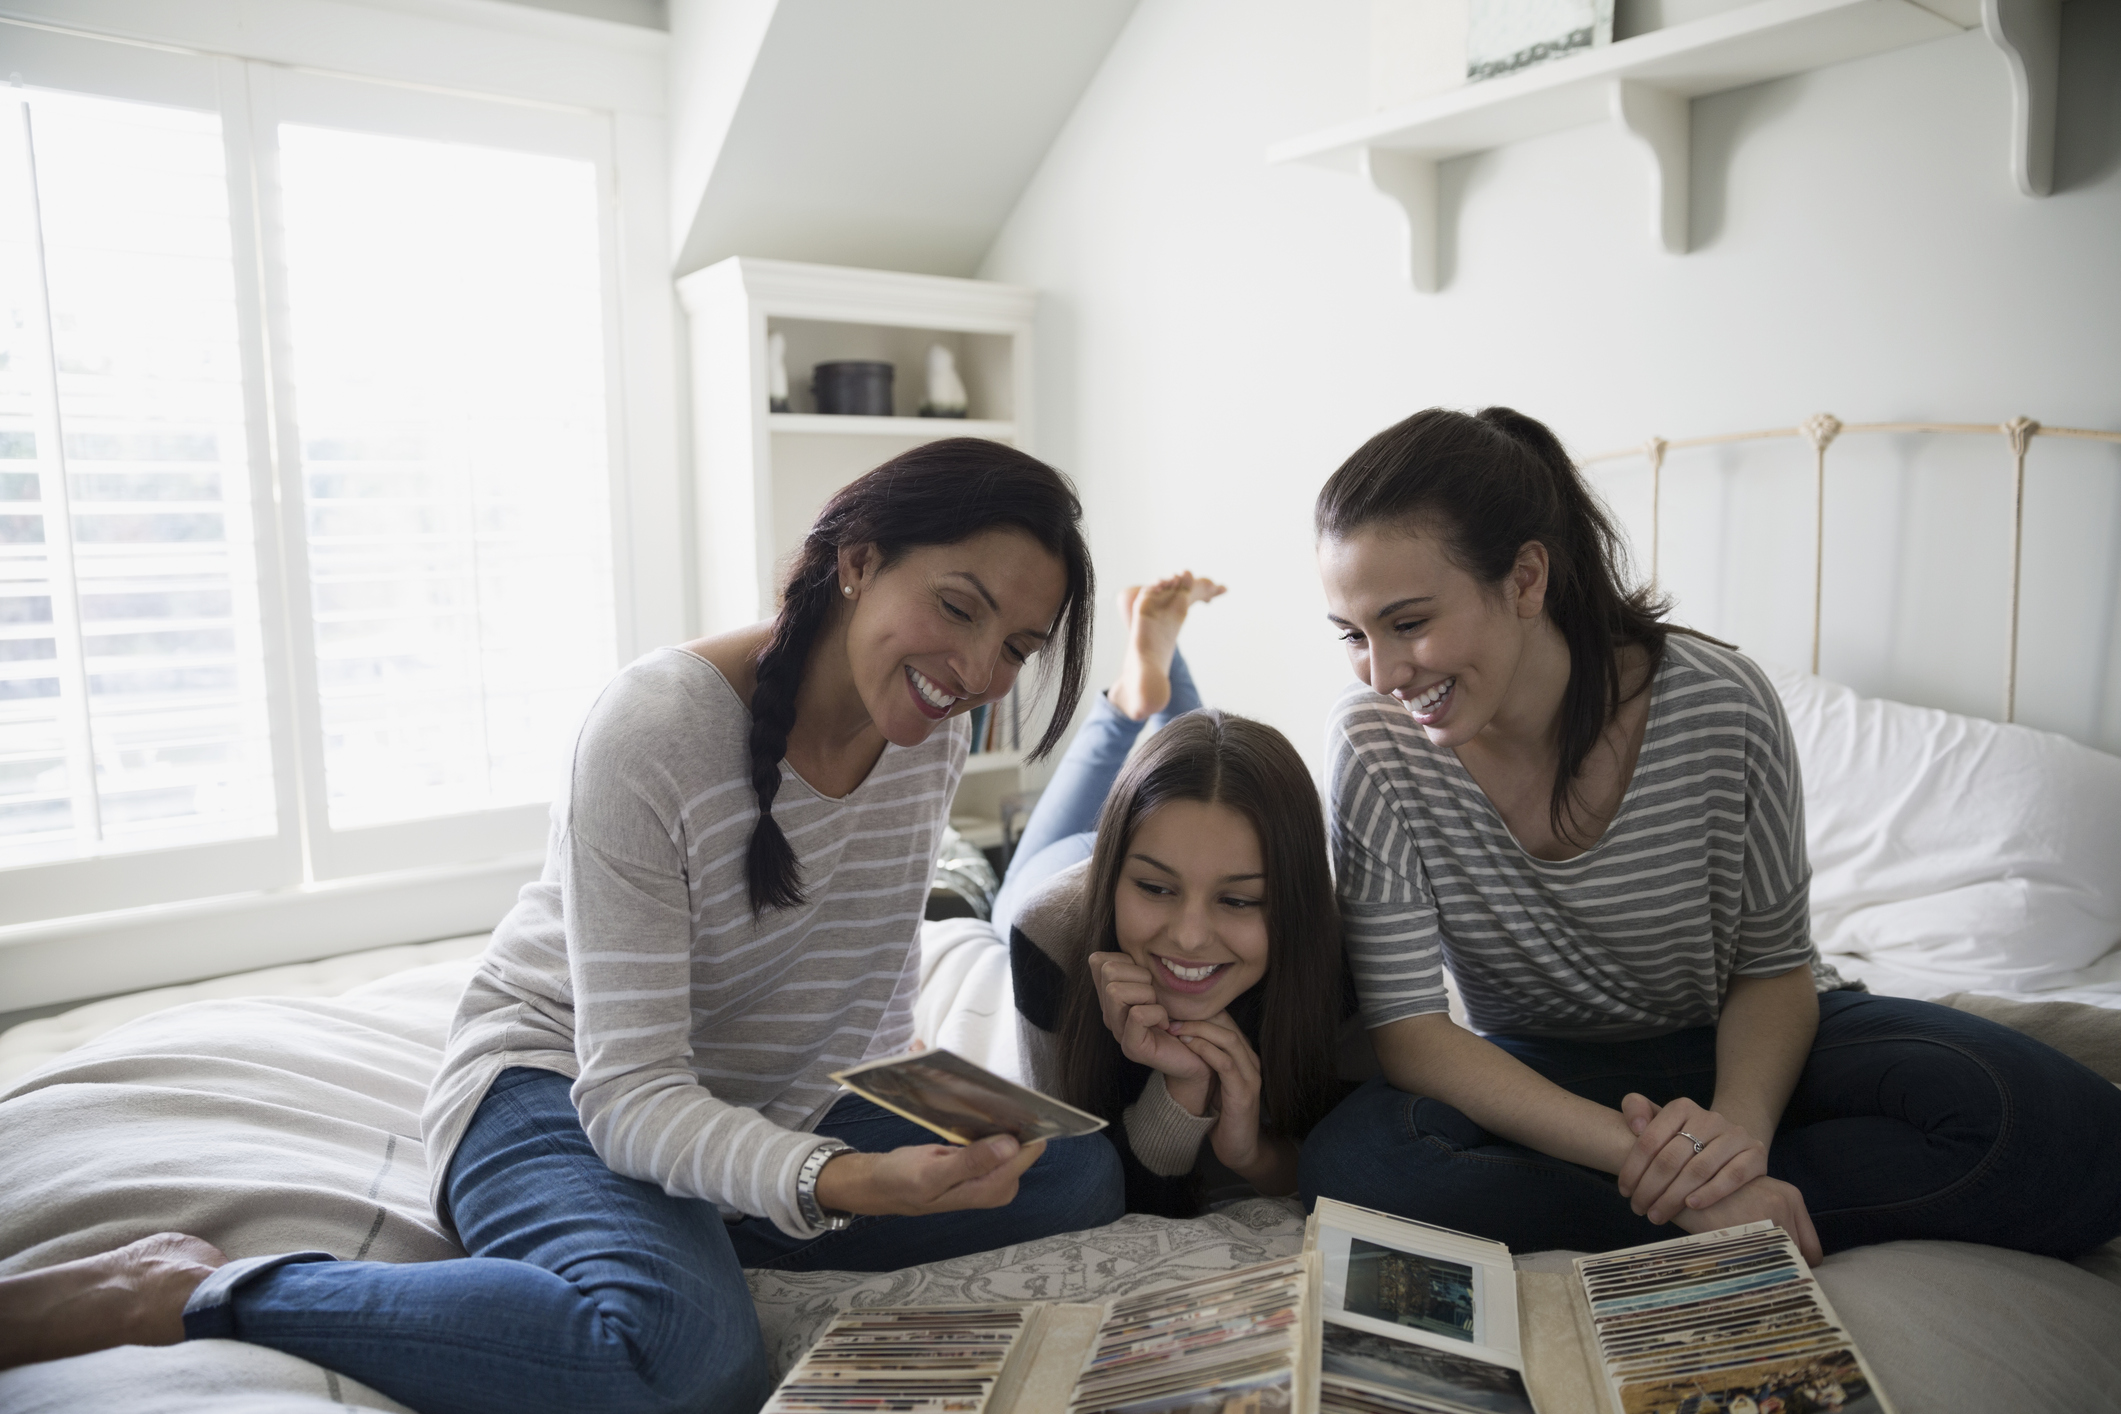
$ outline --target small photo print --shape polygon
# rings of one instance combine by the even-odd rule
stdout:
[[[1323,1326],[1322,1373],[1485,1414],[1535,1414],[1521,1375],[1509,1367],[1328,1322]]]
[[[1474,1269],[1469,1265],[1437,1257],[1399,1251],[1358,1238],[1350,1238],[1343,1309],[1351,1313],[1472,1343],[1475,1339]]]
[[[1792,1358],[1701,1374],[1677,1375],[1620,1386],[1622,1414],[1707,1414],[1711,1411],[1778,1410],[1793,1414],[1882,1414],[1882,1405],[1869,1385],[1852,1350],[1843,1347]]]
[[[832,1076],[851,1091],[960,1144],[970,1144],[995,1134],[1008,1134],[1027,1144],[1039,1139],[1083,1135],[1104,1128],[1106,1121],[1001,1077],[949,1051],[936,1049],[865,1063]]]

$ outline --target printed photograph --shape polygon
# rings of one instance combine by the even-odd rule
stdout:
[[[1008,1134],[1023,1142],[1091,1133],[1104,1127],[1104,1121],[996,1075],[946,1050],[933,1050],[892,1058],[833,1075],[851,1091],[959,1143],[969,1144],[996,1134]]]
[[[1286,1371],[1266,1378],[1137,1402],[1099,1406],[1095,1414],[1286,1414],[1293,1406],[1290,1378]]]
[[[1470,1342],[1476,1341],[1473,1267],[1444,1259],[1402,1252],[1357,1238],[1350,1239],[1343,1309],[1356,1314]]]
[[[1322,1373],[1402,1392],[1419,1398],[1443,1401],[1484,1414],[1535,1414],[1521,1375],[1511,1368],[1452,1352],[1420,1346],[1327,1321],[1323,1328]]]
[[[1777,1411],[1781,1414],[1881,1414],[1882,1406],[1861,1371],[1852,1350],[1842,1348],[1780,1362],[1759,1363],[1706,1374],[1679,1376],[1622,1385],[1620,1391],[1623,1414],[1732,1414],[1739,1410]]]

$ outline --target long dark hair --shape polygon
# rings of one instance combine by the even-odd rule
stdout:
[[[1285,737],[1272,727],[1210,708],[1183,714],[1156,733],[1125,767],[1100,812],[1090,873],[1085,946],[1066,970],[1059,1034],[1062,1097],[1115,1121],[1132,1096],[1121,1096],[1124,1056],[1103,1021],[1095,981],[1080,960],[1092,951],[1117,951],[1115,896],[1135,832],[1146,817],[1172,800],[1226,804],[1248,820],[1259,840],[1265,875],[1264,903],[1269,963],[1259,989],[1262,1110],[1276,1131],[1300,1139],[1339,1099],[1333,1050],[1341,1006],[1340,929],[1319,797],[1301,759]]]
[[[820,512],[784,574],[779,610],[757,662],[748,744],[752,779],[759,812],[749,843],[746,880],[753,913],[804,902],[799,863],[771,812],[800,687],[813,643],[840,601],[838,554],[843,546],[876,545],[884,569],[917,547],[957,543],[997,527],[1021,530],[1062,561],[1067,587],[1056,622],[1059,671],[1053,716],[1029,756],[1043,758],[1063,735],[1084,687],[1091,642],[1094,575],[1080,525],[1081,505],[1067,477],[1021,451],[991,441],[960,436],[929,443],[896,456],[837,491]]]
[[[1424,410],[1371,438],[1332,475],[1316,499],[1316,536],[1341,539],[1372,525],[1417,526],[1436,533],[1450,559],[1486,586],[1499,585],[1511,571],[1523,546],[1537,540],[1548,553],[1548,583],[1544,611],[1569,647],[1571,667],[1558,724],[1560,759],[1550,798],[1550,820],[1558,835],[1574,839],[1575,779],[1623,699],[1621,648],[1632,644],[1647,650],[1652,679],[1672,627],[1661,621],[1671,605],[1646,587],[1625,588],[1628,564],[1624,542],[1608,514],[1549,427],[1508,407],[1489,407],[1474,415],[1438,408]]]

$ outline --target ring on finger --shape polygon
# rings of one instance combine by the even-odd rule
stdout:
[[[1688,1132],[1681,1130],[1678,1137],[1685,1139],[1692,1145],[1693,1153],[1697,1155],[1701,1154],[1707,1146],[1700,1140]]]

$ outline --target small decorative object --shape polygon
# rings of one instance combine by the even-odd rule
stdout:
[[[768,354],[769,410],[774,413],[785,413],[791,411],[788,377],[786,367],[786,339],[782,332],[774,332],[768,336]]]
[[[967,392],[956,368],[953,351],[941,343],[931,344],[926,357],[926,398],[919,408],[919,415],[925,417],[966,418],[968,410]]]
[[[1478,81],[1504,76],[1521,69],[1612,42],[1613,0],[1470,0],[1466,50],[1466,70],[1469,80]]]
[[[864,360],[841,360],[818,363],[814,369],[812,387],[818,411],[825,414],[880,416],[893,416],[894,366],[888,362]]]

